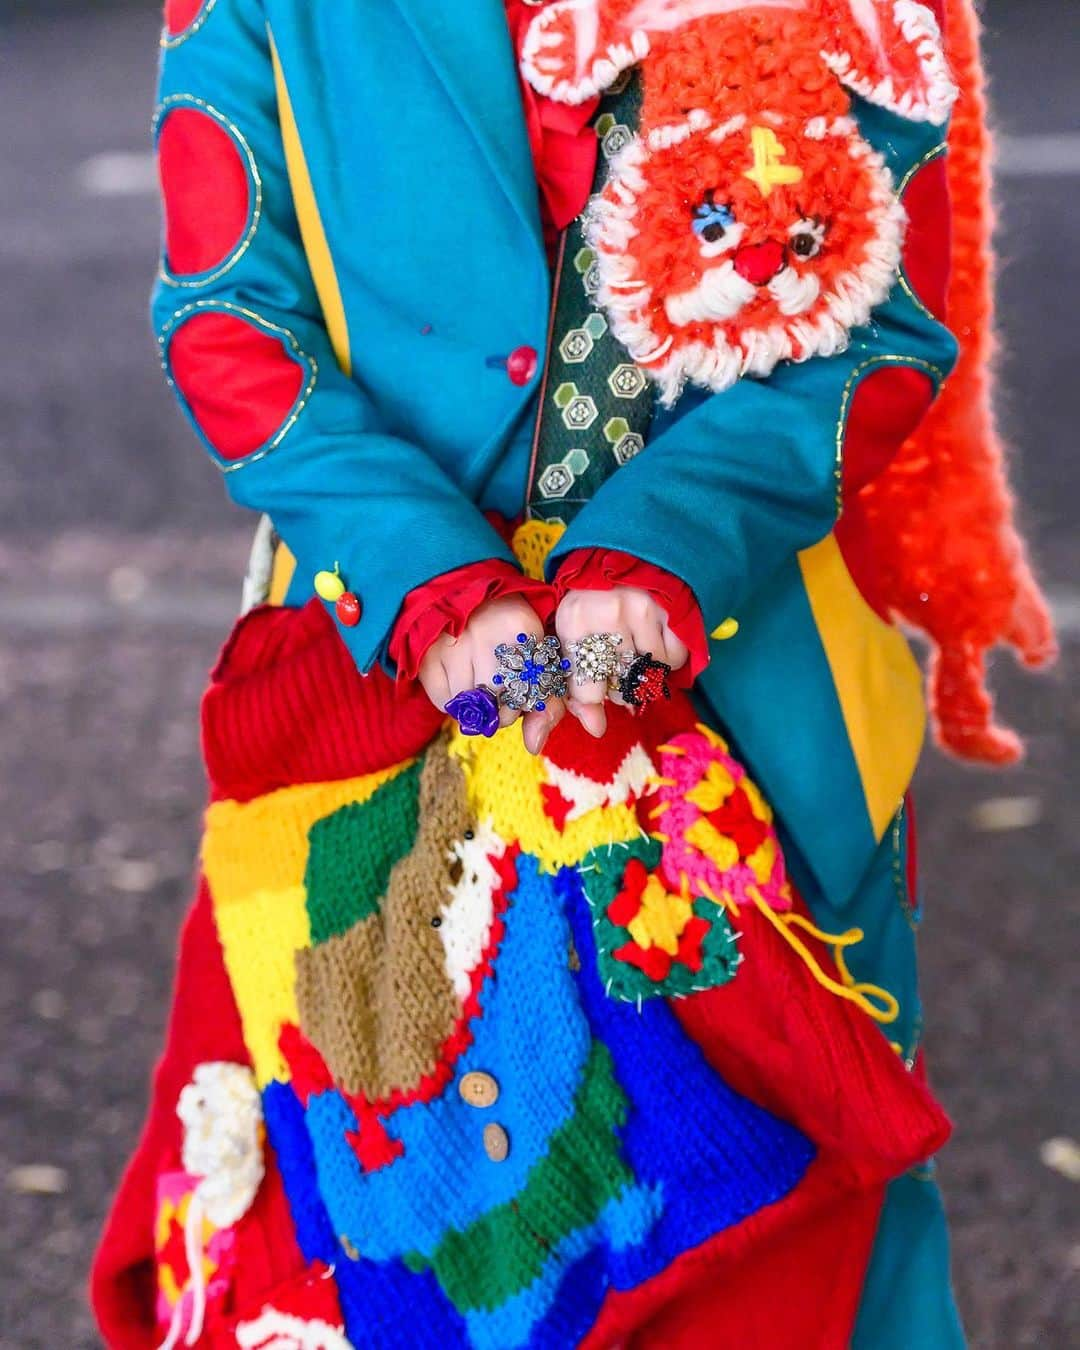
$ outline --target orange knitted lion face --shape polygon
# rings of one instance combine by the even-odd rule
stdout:
[[[872,308],[886,298],[899,265],[903,215],[882,160],[857,134],[849,118],[790,128],[738,117],[720,127],[698,124],[673,146],[656,137],[632,142],[614,163],[607,187],[593,206],[589,234],[597,253],[601,303],[632,358],[657,379],[664,402],[674,401],[686,379],[718,391],[746,374],[766,376],[781,359],[801,360],[842,350],[851,328],[867,322]]]
[[[610,86],[623,70],[640,65],[644,91],[639,128],[612,157],[608,184],[592,205],[586,231],[597,256],[598,300],[630,356],[658,382],[664,403],[673,403],[687,380],[718,392],[745,375],[767,376],[779,362],[839,352],[889,294],[900,266],[904,216],[883,158],[862,138],[851,115],[848,89],[910,118],[941,122],[954,96],[933,14],[915,0],[557,0],[534,19],[523,50],[523,70],[538,90],[572,104]]]

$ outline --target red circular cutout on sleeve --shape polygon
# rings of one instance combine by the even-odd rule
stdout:
[[[196,276],[222,266],[239,247],[250,225],[252,186],[243,150],[226,128],[204,110],[181,105],[167,112],[161,124],[157,147],[165,220],[165,251],[167,271],[176,276]]]
[[[282,339],[233,314],[209,311],[194,314],[174,332],[168,346],[169,371],[199,429],[222,458],[231,461],[242,459],[260,449],[276,435],[293,412],[307,376],[306,366],[289,351]]]
[[[902,203],[908,214],[908,224],[903,251],[903,267],[911,287],[924,305],[939,320],[944,318],[950,265],[951,221],[950,200],[945,156],[939,155],[921,168],[906,186]]]
[[[167,33],[171,37],[178,36],[193,24],[204,7],[206,0],[166,0],[165,7],[165,25]]]

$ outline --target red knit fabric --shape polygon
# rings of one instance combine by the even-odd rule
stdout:
[[[819,1162],[813,1167],[780,1221],[765,1225],[735,1251],[718,1242],[697,1278],[664,1303],[671,1290],[665,1281],[655,1292],[662,1310],[627,1341],[627,1350],[715,1350],[719,1344],[746,1350],[848,1350],[883,1200],[883,1187],[858,1192],[840,1189],[834,1165]]]
[[[736,981],[671,1004],[678,1019],[721,1075],[738,1091],[800,1128],[825,1152],[844,1158],[863,1183],[886,1181],[939,1150],[950,1134],[950,1123],[923,1084],[913,1078],[872,1020],[853,1004],[823,989],[769,923],[750,913],[739,922],[742,960]],[[835,967],[821,944],[802,935],[824,970],[835,976]],[[795,911],[808,912],[798,896]]]
[[[179,1169],[182,1132],[176,1109],[178,1097],[199,1063],[222,1060],[251,1065],[213,919],[210,894],[202,881],[182,932],[173,1000],[164,1049],[155,1074],[149,1110],[139,1144],[127,1168],[106,1223],[91,1271],[91,1302],[108,1350],[153,1350],[163,1337],[155,1316],[156,1284],[154,1257],[155,1182],[160,1171]],[[235,1271],[224,1307],[211,1306],[207,1325],[244,1308],[283,1281],[294,1278],[305,1266],[295,1241],[286,1198],[272,1153],[267,1149],[266,1174],[250,1211],[237,1227]]]
[[[314,1264],[290,1281],[266,1291],[258,1301],[242,1310],[237,1317],[221,1327],[208,1327],[210,1344],[207,1350],[240,1350],[240,1346],[251,1346],[250,1335],[242,1341],[238,1338],[238,1323],[254,1320],[267,1308],[289,1317],[296,1317],[302,1322],[322,1323],[334,1329],[342,1329],[343,1323],[336,1282],[329,1269],[320,1263]],[[294,1341],[286,1340],[285,1345],[295,1345]],[[275,1340],[269,1344],[282,1344]]]
[[[266,792],[299,783],[360,776],[417,754],[435,734],[443,718],[416,684],[396,686],[379,667],[361,677],[321,602],[314,599],[301,609],[264,607],[251,612],[237,626],[223,651],[202,704],[203,746],[213,795],[245,801]]]
[[[878,1026],[859,1008],[824,989],[766,920],[747,910],[737,922],[742,961],[736,981],[670,1004],[683,1026],[724,1078],[738,1091],[798,1126],[824,1150],[846,1159],[862,1183],[875,1183],[891,1177],[940,1149],[949,1133],[949,1122],[924,1085],[907,1072]],[[687,695],[676,691],[670,701],[654,704],[645,718],[635,719],[628,709],[611,706],[607,733],[599,741],[589,736],[575,719],[566,718],[551,734],[544,753],[554,763],[600,783],[612,781],[633,745],[640,743],[656,759],[659,746],[695,720]],[[836,977],[835,965],[823,944],[803,934],[802,939],[826,972]],[[649,828],[653,799],[645,798],[636,807],[644,828]],[[795,910],[808,915],[804,902],[795,895]]]
[[[691,652],[687,666],[673,677],[675,683],[688,686],[709,663],[708,643],[703,617],[693,592],[684,582],[660,568],[615,550],[579,549],[565,556],[555,580],[556,596],[560,601],[569,590],[609,590],[619,587],[633,587],[647,591],[666,614],[670,628]]]

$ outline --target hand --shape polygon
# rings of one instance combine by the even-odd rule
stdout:
[[[571,644],[590,633],[608,632],[621,634],[620,653],[649,653],[675,670],[681,669],[689,659],[689,650],[670,628],[667,613],[647,591],[632,587],[615,587],[605,591],[585,590],[569,591],[558,607],[555,618],[556,632],[567,655]],[[605,698],[622,703],[619,694],[612,694],[605,682],[579,682],[571,673],[568,698],[568,708],[594,737],[602,736],[606,728]]]
[[[456,638],[446,634],[438,638],[426,652],[420,666],[418,678],[427,695],[441,711],[456,694],[482,685],[490,686],[498,665],[493,650],[499,643],[513,642],[519,633],[543,637],[544,629],[536,613],[526,601],[512,597],[487,601],[473,612],[460,636]],[[530,754],[539,754],[552,730],[565,714],[565,705],[561,699],[547,699],[545,710],[522,714],[504,707],[500,708],[500,725],[506,727],[521,718],[524,743]]]

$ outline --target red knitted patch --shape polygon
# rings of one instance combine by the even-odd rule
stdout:
[[[170,37],[178,36],[193,24],[206,4],[208,0],[166,0],[164,9],[166,31]]]
[[[247,231],[252,211],[252,183],[243,150],[225,126],[207,112],[188,106],[173,107],[162,120],[156,146],[164,207],[166,267],[176,276],[195,276],[222,266],[239,247]]]
[[[307,372],[301,362],[289,351],[283,338],[266,331],[248,320],[229,313],[205,311],[188,318],[173,334],[167,350],[171,375],[196,424],[219,455],[230,461],[240,460],[262,448],[278,432],[292,412],[304,386]]]

